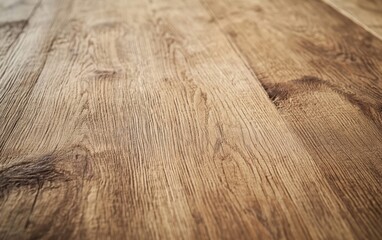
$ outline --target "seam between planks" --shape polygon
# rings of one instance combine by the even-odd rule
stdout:
[[[259,78],[257,77],[256,72],[250,64],[248,59],[246,55],[238,48],[236,43],[232,41],[232,40],[225,32],[222,28],[221,25],[216,18],[215,14],[211,10],[208,4],[206,4],[204,0],[198,0],[201,4],[201,5],[213,19],[218,29],[222,34],[226,40],[240,59],[244,65],[248,70],[258,84],[261,90],[266,97],[267,101],[269,101],[270,105],[277,113],[280,117],[287,128],[289,132],[293,137],[304,149],[309,158],[313,159],[312,155],[311,155],[303,142],[293,128],[291,128],[291,124],[281,115],[280,111],[274,103],[270,97],[267,91],[265,86]],[[318,168],[317,162],[313,161],[314,165]]]
[[[16,120],[13,122],[13,126],[11,127],[10,131],[7,136],[4,136],[4,140],[2,142],[1,140],[0,148],[0,152],[2,152],[4,147],[8,141],[8,140],[14,131],[22,116],[26,108],[33,91],[44,69],[48,58],[48,52],[47,54],[42,65],[41,69],[38,74],[36,78],[26,93],[25,99],[25,103],[18,115]],[[52,45],[53,44],[54,38],[52,41]]]
[[[327,192],[331,194],[333,203],[338,204],[339,211],[343,211],[347,209],[344,203],[333,190],[326,178],[324,178],[324,174],[321,170],[317,163],[314,159],[306,145],[296,131],[292,126],[290,122],[286,120],[284,116],[281,115],[280,111],[270,97],[267,91],[265,86],[259,78],[257,77],[255,69],[249,64],[249,60],[247,56],[239,49],[237,45],[227,34],[223,29],[221,25],[218,21],[215,15],[209,6],[204,0],[198,0],[202,6],[213,19],[218,29],[224,36],[224,37],[245,66],[249,71],[251,75],[258,84],[265,95],[270,104],[276,111],[285,125],[289,133],[293,138],[303,149],[310,160],[315,169],[314,172],[319,176],[323,178],[323,185]],[[349,222],[345,222],[346,226],[349,227]],[[352,233],[352,229],[347,229]],[[293,207],[295,204],[293,201]]]
[[[4,57],[5,56],[6,56],[10,50],[19,39],[21,35],[24,31],[25,29],[29,24],[30,20],[35,14],[37,9],[40,7],[43,0],[39,0],[33,8],[31,12],[27,18],[26,19],[26,23],[23,25],[21,30],[17,35],[14,40],[10,45],[5,51]]]
[[[224,30],[223,30],[216,17],[214,13],[211,11],[209,6],[203,1],[205,0],[200,0],[198,1],[202,4],[201,5],[213,19],[219,31],[220,31],[235,53],[241,60],[244,65],[250,73],[252,77],[256,80],[261,89],[261,90],[266,97],[269,101],[274,109],[279,113],[279,111],[270,98],[264,86],[257,76],[255,71],[254,71],[253,67],[250,66],[248,58],[247,58],[232,40],[230,37],[228,37]],[[285,120],[284,123],[286,124]]]
[[[355,16],[353,15],[349,12],[342,8],[338,6],[330,0],[320,0],[320,1],[328,6],[333,9],[341,15],[347,18],[357,25],[361,27],[366,31],[371,34],[379,40],[382,41],[382,36],[381,36],[376,32],[361,21]]]
[[[50,42],[48,42],[45,53],[45,55],[38,72],[37,75],[26,92],[26,94],[24,98],[25,104],[24,103],[19,112],[15,114],[19,114],[18,115],[14,122],[11,125],[9,133],[3,136],[3,139],[0,140],[0,152],[2,152],[12,134],[19,122],[24,112],[27,107],[29,100],[33,92],[35,87],[41,76],[41,75],[45,68],[47,61],[49,57],[49,53],[53,45],[56,40],[56,34],[58,33],[55,33]],[[29,23],[30,18],[34,16],[34,14],[41,5],[43,0],[40,0],[32,12],[33,12],[28,19],[28,23]],[[58,16],[54,16],[52,20],[52,24],[54,24]],[[0,77],[1,80],[4,75],[6,70],[5,69],[3,73]],[[5,95],[10,94],[6,91],[3,95],[5,99]],[[23,32],[26,28],[28,24],[27,23],[26,25],[21,32]],[[2,102],[1,95],[0,97],[0,103]],[[71,3],[73,2],[72,0]]]

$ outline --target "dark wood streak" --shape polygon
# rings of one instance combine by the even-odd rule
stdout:
[[[62,180],[68,180],[65,176],[55,168],[55,158],[51,155],[47,155],[33,161],[25,161],[6,168],[0,171],[0,198],[4,198],[7,193],[15,188],[41,186],[46,182],[50,182]]]
[[[8,22],[0,22],[0,31],[5,28],[5,29],[10,30],[8,29],[20,28],[22,29],[28,22],[28,20],[18,20],[20,21]]]
[[[30,158],[25,160],[13,160],[19,163],[4,168],[0,170],[0,199],[6,196],[10,191],[20,188],[34,188],[36,187],[41,188],[46,183],[52,183],[64,181],[70,181],[82,179],[83,180],[90,180],[92,177],[88,163],[90,158],[91,158],[89,150],[79,144],[69,149],[50,153],[45,155],[34,158]]]
[[[13,160],[19,163],[6,167],[0,171],[0,203],[7,201],[9,195],[20,194],[30,197],[34,199],[30,209],[19,210],[25,217],[24,231],[30,239],[37,239],[48,236],[55,239],[67,239],[73,237],[75,227],[71,221],[81,221],[80,206],[84,182],[94,180],[90,164],[92,157],[89,150],[85,146],[79,145],[75,145],[65,150],[56,151],[40,156],[23,160]],[[18,233],[7,235],[0,228],[0,236],[6,236],[13,238],[19,238]],[[51,196],[50,202],[43,202],[41,197],[45,195]],[[36,218],[35,214],[42,211],[48,214]],[[53,220],[60,216],[62,223],[57,223]],[[68,224],[61,224],[65,222]]]
[[[303,76],[302,78],[298,79],[291,80],[286,82],[274,83],[262,82],[262,84],[272,102],[278,107],[283,107],[279,105],[282,102],[286,102],[292,96],[299,94],[308,94],[315,91],[325,91],[330,90],[335,92],[352,104],[360,109],[363,113],[366,116],[374,122],[378,128],[382,131],[382,103],[377,104],[373,105],[373,104],[362,99],[358,97],[354,94],[344,91],[343,89],[328,81],[323,80],[313,76]]]

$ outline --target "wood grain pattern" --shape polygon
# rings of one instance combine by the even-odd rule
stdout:
[[[372,32],[378,37],[382,40],[382,1],[378,0],[323,0],[328,4],[332,6],[345,15],[353,19],[358,23],[366,27],[367,30]]]
[[[8,1],[2,0],[0,3],[0,65],[2,64],[2,60],[12,45],[17,39],[20,35],[23,30],[28,23],[29,19],[33,14],[38,4],[37,0],[13,1]]]
[[[43,0],[30,10],[28,22],[9,46],[0,65],[0,206],[0,239],[377,239],[380,235],[382,197],[380,193],[382,144],[380,67],[382,42],[326,5],[319,2],[242,0],[238,1],[156,0],[107,1],[101,0]],[[327,15],[321,23],[312,13],[313,9]],[[355,38],[345,40],[346,33]]]
[[[382,222],[381,207],[382,196],[380,191],[382,166],[381,107],[382,91],[381,78],[382,54],[381,50],[382,42],[363,29],[328,6],[318,1],[300,1],[296,0],[284,1],[284,5],[270,1],[238,1],[234,8],[228,1],[211,1],[205,0],[205,4],[210,10],[223,30],[248,61],[259,79],[282,115],[299,137],[324,174],[332,189],[346,206],[347,211],[352,212],[347,218],[355,236],[361,239],[378,239],[382,234],[379,226]]]

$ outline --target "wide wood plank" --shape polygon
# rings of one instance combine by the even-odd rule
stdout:
[[[14,46],[14,52],[7,58],[1,82],[1,110],[8,114],[1,118],[0,203],[0,236],[5,239],[49,238],[60,239],[144,239],[148,238],[179,239],[223,239],[353,239],[355,220],[346,216],[346,206],[315,163],[310,152],[281,116],[244,60],[227,39],[207,10],[197,1],[111,1],[77,0],[71,1],[43,0],[25,33]],[[17,49],[27,50],[21,54]]]
[[[346,16],[352,19],[356,22],[364,26],[367,30],[371,32],[381,39],[382,39],[382,1],[378,0],[324,0],[325,2],[333,7]]]
[[[361,239],[377,239],[381,236],[382,212],[381,204],[382,142],[381,100],[382,96],[382,42],[370,33],[323,2],[292,0],[285,1],[241,0],[235,2],[204,0],[204,4],[231,42],[249,63],[281,114],[301,140],[319,167],[333,190],[346,206],[344,218],[348,220],[355,237]]]

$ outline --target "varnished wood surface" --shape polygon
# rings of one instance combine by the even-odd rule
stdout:
[[[114,0],[32,0],[18,1],[0,0],[0,239],[380,239],[382,235],[382,111],[382,42],[371,22],[378,22],[379,14],[368,15],[359,10],[349,18],[349,4],[336,0],[317,1],[213,0]]]

